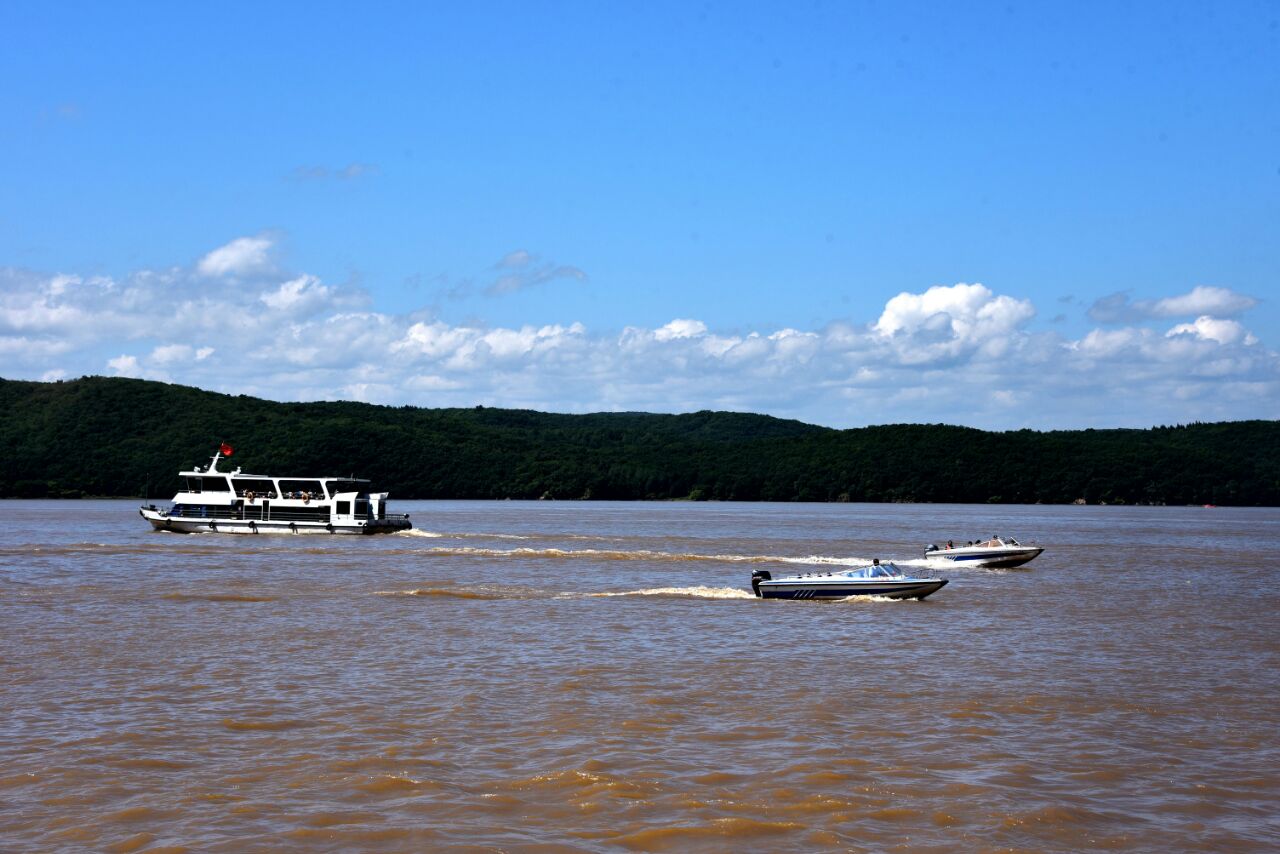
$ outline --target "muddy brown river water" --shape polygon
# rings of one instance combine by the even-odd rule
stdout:
[[[398,502],[417,529],[383,537],[181,535],[152,532],[128,501],[0,502],[0,851],[679,851],[952,850],[1273,851],[1280,848],[1280,509],[537,502]],[[952,582],[927,601],[788,602],[755,600],[748,585],[754,567],[780,574],[828,569],[877,556]],[[1024,569],[935,568],[919,558],[925,542],[995,535],[1038,541],[1048,550]]]

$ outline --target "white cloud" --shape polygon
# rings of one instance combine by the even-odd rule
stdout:
[[[460,390],[464,387],[461,382],[430,374],[422,374],[408,378],[405,382],[406,387],[418,392],[434,392]]]
[[[147,358],[149,364],[157,366],[165,366],[189,362],[196,362],[205,360],[215,352],[214,347],[203,347],[197,348],[184,344],[163,344],[155,347]]]
[[[1088,316],[1096,322],[1109,323],[1131,323],[1146,320],[1198,315],[1227,316],[1237,315],[1255,306],[1258,300],[1226,288],[1214,286],[1196,286],[1189,293],[1153,300],[1131,301],[1128,294],[1124,292],[1115,293],[1099,299],[1088,309]]]
[[[0,335],[0,359],[9,364],[27,364],[36,363],[71,352],[76,348],[72,340],[6,335]]]
[[[1242,342],[1247,345],[1255,344],[1257,340],[1244,326],[1235,320],[1215,318],[1207,315],[1201,315],[1193,323],[1176,325],[1166,333],[1166,338],[1178,335],[1191,335],[1204,340],[1209,340],[1226,345]]]
[[[1022,329],[1036,314],[1030,300],[1019,300],[1003,295],[997,296],[982,284],[962,284],[950,286],[933,286],[922,294],[901,293],[890,300],[873,328],[904,362],[917,365],[952,360],[976,353],[992,356],[1004,355],[1023,335]]]
[[[1234,292],[1226,288],[1209,286],[1196,286],[1190,293],[1156,300],[1152,307],[1152,314],[1158,317],[1170,317],[1207,314],[1221,316],[1228,316],[1238,314],[1256,305],[1257,300]]]
[[[430,323],[418,322],[410,326],[404,337],[393,345],[393,351],[435,359],[454,352],[471,338],[477,331],[464,327],[451,327],[439,321]]]
[[[304,273],[283,274],[258,265],[238,266],[229,259],[219,269],[256,270],[233,289],[210,288],[199,265],[110,278],[0,270],[0,375],[57,378],[100,372],[163,379],[219,390],[282,399],[351,399],[426,405],[498,405],[564,411],[628,410],[683,411],[710,408],[751,410],[842,426],[869,423],[944,421],[990,427],[1114,426],[1247,417],[1280,417],[1280,358],[1241,322],[1207,312],[1163,330],[1134,326],[1095,328],[1073,338],[1034,328],[1032,302],[970,283],[895,295],[872,322],[842,321],[819,328],[716,329],[711,318],[678,317],[661,325],[592,330],[568,318],[558,323],[497,326],[367,310],[360,292]],[[503,272],[539,269],[537,258],[520,249],[499,263]],[[1201,293],[1196,299],[1230,308],[1230,299]]]
[[[59,296],[65,292],[68,287],[80,284],[82,280],[78,276],[59,274],[52,277],[48,282],[45,288],[46,293],[52,296]]]
[[[1016,300],[1007,296],[996,296],[982,284],[959,284],[952,286],[933,286],[923,294],[900,293],[889,301],[874,328],[884,336],[906,335],[950,339],[963,343],[973,343],[994,334],[1010,333],[1034,316],[1034,309],[1029,300]]]
[[[269,251],[274,243],[270,238],[263,236],[238,238],[206,254],[197,264],[197,272],[207,276],[245,275],[267,271],[270,267]]]
[[[661,342],[698,337],[706,334],[707,330],[705,323],[695,319],[674,319],[654,332],[654,339]]]
[[[774,344],[773,355],[774,359],[780,362],[807,362],[817,353],[821,345],[821,336],[815,333],[803,332],[788,328],[773,333],[768,336],[768,340]]]
[[[153,362],[164,364],[182,361],[187,361],[193,358],[194,354],[193,348],[187,345],[177,344],[157,346],[152,352],[150,358]]]
[[[327,301],[331,293],[330,289],[320,283],[319,278],[305,274],[283,283],[273,290],[260,296],[259,299],[271,309],[282,311],[296,311],[305,307],[314,309]]]
[[[114,373],[119,376],[132,377],[137,377],[141,376],[141,369],[137,357],[123,354],[107,361],[107,367]]]
[[[1091,357],[1105,358],[1120,355],[1126,350],[1137,345],[1150,336],[1149,331],[1131,328],[1114,330],[1093,329],[1080,340],[1069,344],[1069,349]]]

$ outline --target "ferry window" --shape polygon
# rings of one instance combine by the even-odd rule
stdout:
[[[201,492],[201,479],[194,477],[187,477],[185,480],[184,491],[191,493],[197,493]]]
[[[319,480],[280,480],[280,487],[284,498],[290,498],[301,497],[301,493],[307,493],[313,498],[323,498],[325,494]]]
[[[270,497],[273,490],[272,482],[268,480],[238,478],[234,478],[232,482],[238,494],[243,495],[249,492],[253,492],[257,496]]]
[[[229,487],[225,478],[219,477],[205,477],[198,479],[202,487],[197,491],[210,492],[226,492],[230,491]]]
[[[336,504],[336,513],[339,515],[348,515],[350,512],[350,501],[338,501]]]

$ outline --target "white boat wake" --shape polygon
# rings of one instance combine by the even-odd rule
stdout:
[[[820,556],[753,555],[655,551],[643,549],[630,550],[585,548],[577,549],[520,547],[509,549],[460,546],[435,546],[424,551],[428,554],[442,556],[530,559],[583,559],[629,561],[749,563],[773,563],[799,565],[854,567],[872,564],[872,558],[857,556]],[[899,564],[941,568],[949,565],[918,559],[899,560],[889,557],[880,558]],[[450,537],[454,535],[420,531],[415,530],[400,532],[399,536],[413,536],[433,538]]]
[[[573,596],[582,595],[593,598],[641,596],[679,596],[695,598],[716,599],[752,599],[756,598],[751,592],[737,588],[721,587],[694,586],[692,587],[666,587],[652,588],[630,591],[604,592],[581,594],[564,594]]]

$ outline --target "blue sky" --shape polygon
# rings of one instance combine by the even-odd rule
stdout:
[[[1120,426],[1280,415],[1280,308],[1280,3],[452,4],[227,4],[179,9],[159,4],[4,4],[0,23],[0,376],[41,379],[103,373],[142,376],[282,399],[343,398],[424,405],[513,405],[560,411],[746,409],[840,426],[899,421],[942,421],[990,428]]]

